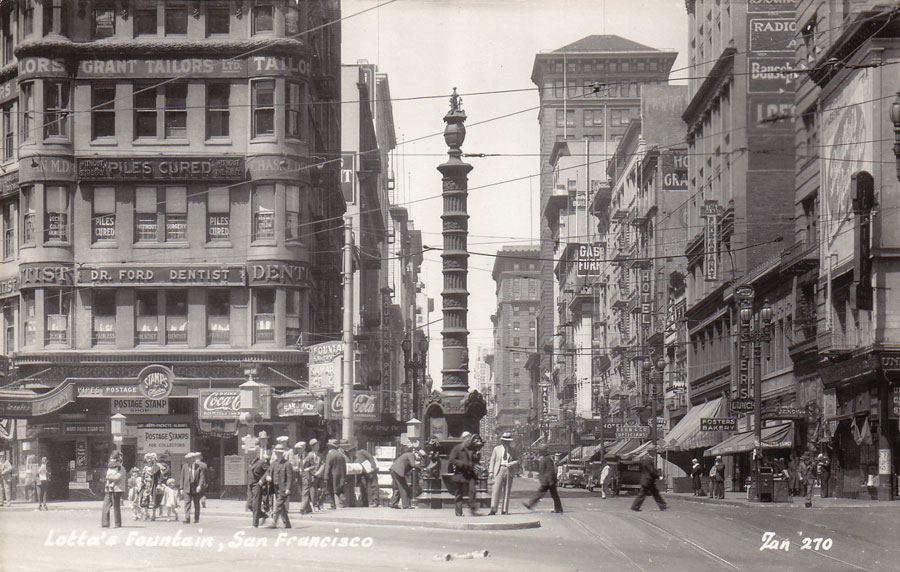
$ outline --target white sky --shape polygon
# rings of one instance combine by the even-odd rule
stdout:
[[[539,177],[501,184],[495,183],[540,172],[538,110],[533,109],[481,125],[472,124],[538,106],[539,99],[530,78],[536,52],[555,50],[591,34],[615,34],[658,49],[674,49],[680,53],[673,69],[686,67],[687,19],[684,0],[399,0],[355,17],[346,17],[385,2],[373,0],[342,0],[342,63],[354,63],[362,59],[378,65],[379,71],[388,74],[392,99],[449,94],[455,85],[460,93],[528,89],[522,92],[463,96],[463,107],[468,116],[464,153],[525,154],[529,156],[465,159],[475,167],[469,176],[469,250],[494,254],[503,244],[527,244],[538,239]],[[441,178],[435,167],[446,159],[446,146],[439,135],[405,144],[401,142],[443,132],[443,115],[450,109],[447,97],[393,102],[395,127],[399,143],[393,168],[397,184],[396,203],[406,204],[425,244],[441,247]],[[476,348],[492,346],[490,317],[496,308],[495,285],[491,277],[494,258],[474,255],[469,258],[469,345],[473,371]],[[440,319],[442,277],[439,251],[426,253],[423,271],[428,295],[436,301],[431,320]],[[440,384],[441,354],[440,321],[430,329],[429,371],[438,388]],[[687,72],[673,72],[673,77],[685,76]]]

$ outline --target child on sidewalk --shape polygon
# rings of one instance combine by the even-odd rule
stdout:
[[[133,520],[139,520],[141,517],[141,510],[139,501],[140,497],[140,489],[142,482],[140,478],[140,470],[136,467],[131,470],[127,483],[128,487],[128,499],[131,503],[133,516]]]
[[[175,521],[179,521],[177,512],[178,498],[182,493],[175,487],[175,481],[173,478],[169,478],[163,486],[163,496],[162,505],[165,509],[165,514],[162,516],[169,517]]]

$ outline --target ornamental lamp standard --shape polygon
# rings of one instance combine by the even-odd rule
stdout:
[[[659,357],[655,363],[649,358],[643,362],[643,368],[644,374],[648,376],[650,387],[650,396],[652,411],[650,430],[650,438],[655,450],[651,454],[655,459],[658,440],[658,422],[657,418],[658,412],[657,404],[658,399],[657,382],[656,378],[658,377],[661,384],[666,362],[665,358]]]
[[[421,428],[422,422],[414,417],[407,421],[407,439],[411,449],[418,449],[421,442]]]
[[[262,389],[265,385],[254,381],[252,372],[248,374],[248,380],[239,386],[240,410],[239,421],[248,427],[247,452],[249,452],[249,446],[253,444],[253,436],[255,428],[255,424],[262,418],[259,412],[261,408],[261,397]],[[261,455],[265,446],[261,438],[260,440]]]
[[[425,379],[425,371],[427,363],[428,341],[424,336],[420,338],[417,345],[418,353],[413,353],[412,343],[408,333],[401,342],[401,346],[404,356],[404,367],[407,385],[412,384],[412,414],[415,419],[422,414],[420,400],[421,402],[421,393],[418,372],[421,372],[422,385]]]
[[[893,148],[896,160],[897,177],[900,181],[900,91],[898,91],[890,109],[890,119],[894,126],[895,140],[894,148]]]
[[[114,449],[118,449],[122,445],[125,429],[126,416],[119,412],[110,417],[111,432],[113,437]]]
[[[756,470],[758,476],[761,459],[762,431],[761,411],[762,407],[762,393],[761,389],[762,377],[761,371],[762,353],[762,343],[768,344],[771,340],[771,325],[773,318],[773,310],[767,297],[755,316],[751,305],[747,304],[740,308],[740,316],[742,323],[748,326],[749,333],[746,338],[752,345],[753,350],[754,388],[754,449],[758,451],[756,455]]]

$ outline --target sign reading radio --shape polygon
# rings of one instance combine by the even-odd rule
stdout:
[[[138,384],[139,390],[145,398],[157,400],[167,398],[171,395],[174,384],[174,375],[171,369],[165,366],[159,365],[150,365],[141,370],[138,376]]]
[[[199,158],[191,157],[142,158],[89,158],[81,157],[76,159],[76,170],[78,179],[88,181],[147,180],[157,179],[172,180],[189,180],[201,178],[205,181],[243,181],[246,177],[244,157],[220,157]]]
[[[195,285],[199,286],[214,285],[245,285],[245,275],[243,266],[205,265],[195,265],[183,267],[163,266],[152,266],[144,267],[133,265],[118,265],[105,267],[82,267],[78,269],[76,280],[78,285],[112,286],[144,284],[163,285]]]

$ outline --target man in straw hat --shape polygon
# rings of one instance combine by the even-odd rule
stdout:
[[[656,483],[659,479],[659,474],[655,465],[655,461],[654,454],[656,450],[655,445],[651,445],[647,450],[647,452],[640,462],[641,471],[640,490],[638,495],[635,499],[631,506],[631,510],[640,512],[640,508],[646,496],[650,493],[658,505],[661,511],[668,509],[666,503],[659,493]]]
[[[489,463],[489,477],[493,479],[493,485],[492,489],[490,515],[495,515],[499,506],[502,514],[508,514],[510,494],[513,480],[513,471],[518,462],[514,457],[511,447],[513,439],[509,432],[504,432],[500,438],[500,443],[493,448]]]

